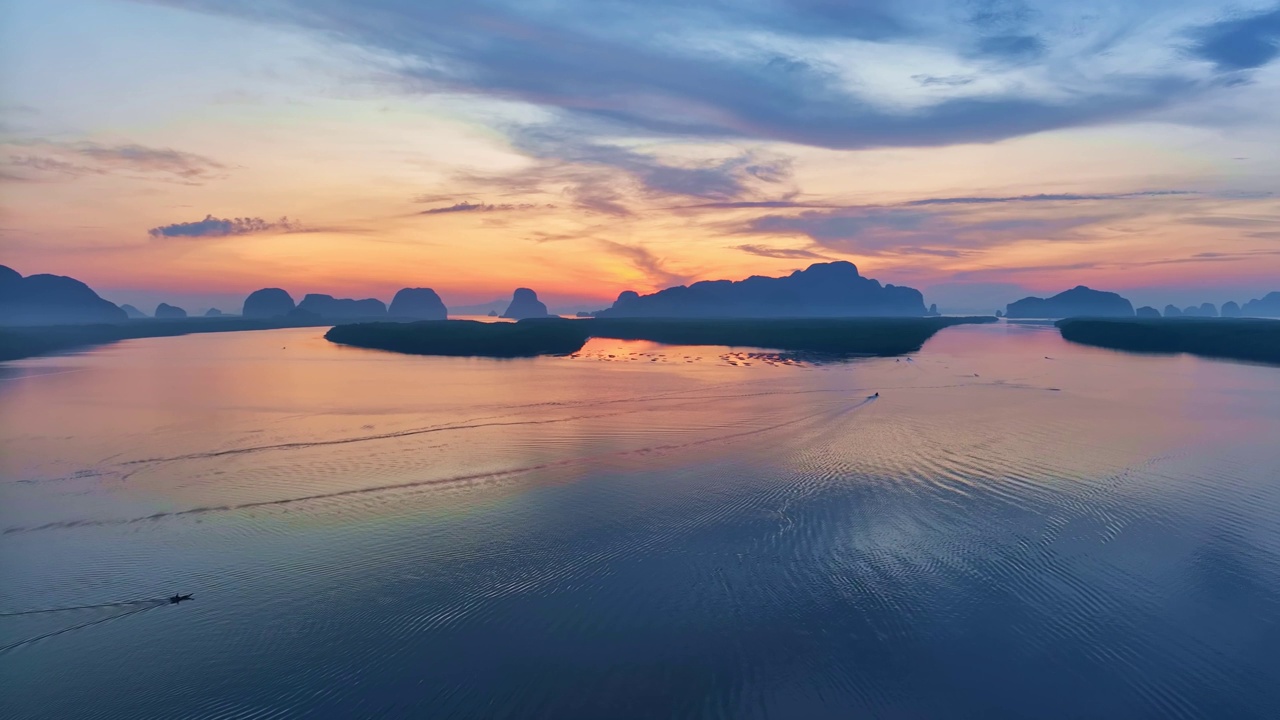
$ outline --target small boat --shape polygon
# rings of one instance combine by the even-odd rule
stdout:
[[[177,604],[183,601],[193,599],[193,594],[176,594],[168,599],[170,604]]]

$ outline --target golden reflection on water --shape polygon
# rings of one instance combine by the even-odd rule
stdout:
[[[1275,426],[1278,385],[1274,369],[1192,359],[1129,356],[1066,344],[1049,328],[1002,325],[945,330],[913,357],[834,361],[745,349],[661,346],[653,343],[596,339],[573,357],[503,360],[406,356],[331,345],[319,329],[197,335],[129,341],[86,353],[12,363],[1,385],[0,474],[8,481],[4,526],[29,526],[74,519],[123,517],[332,495],[340,506],[341,493],[379,487],[446,496],[464,487],[473,502],[478,488],[517,488],[533,474],[559,482],[601,471],[685,466],[721,457],[746,457],[765,464],[803,456],[814,432],[840,435],[841,462],[860,473],[920,479],[953,476],[989,478],[1040,468],[1051,483],[1054,467],[1070,467],[1072,476],[1095,476],[1207,442],[1254,442]]]

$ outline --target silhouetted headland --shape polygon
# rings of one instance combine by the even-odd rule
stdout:
[[[1280,291],[1269,293],[1261,299],[1254,299],[1247,302],[1241,307],[1241,315],[1248,317],[1259,317],[1280,318]]]
[[[396,293],[387,312],[394,317],[410,318],[422,320],[442,320],[447,319],[448,312],[443,302],[437,293],[431,288],[403,288]]]
[[[1182,310],[1181,317],[1218,317],[1218,309],[1211,303],[1206,302],[1198,306],[1189,306]]]
[[[536,292],[528,288],[518,288],[514,291],[512,301],[501,317],[512,319],[533,319],[550,317],[546,305],[537,299]]]
[[[284,317],[294,310],[296,306],[292,296],[286,291],[280,288],[264,288],[253,292],[245,299],[241,315],[246,318],[261,318]]]
[[[1249,318],[1184,318],[1107,319],[1081,318],[1060,320],[1056,324],[1064,339],[1077,343],[1125,351],[1151,353],[1187,353],[1199,356],[1280,364],[1280,320]]]
[[[0,265],[0,325],[16,325],[21,326],[124,322],[129,318],[125,311],[99,296],[86,284],[73,278],[48,274],[24,276],[9,267]]]
[[[166,303],[160,303],[155,310],[154,317],[158,319],[179,319],[188,317],[188,313],[183,308],[170,305]]]
[[[134,306],[129,304],[124,304],[119,307],[124,310],[128,319],[142,319],[150,317]]]
[[[995,322],[991,317],[942,318],[938,317],[896,318],[690,319],[652,318],[541,319],[507,323],[486,323],[456,320],[440,322],[351,324],[334,327],[325,336],[332,342],[366,348],[425,355],[507,357],[575,353],[592,337],[651,341],[674,345],[714,345],[761,348],[840,355],[895,355],[916,351],[938,330],[956,324]]]
[[[1093,290],[1084,286],[1078,286],[1048,298],[1028,297],[1006,305],[1005,317],[1014,319],[1025,318],[1053,319],[1075,317],[1134,317],[1135,313],[1131,302],[1116,293]]]
[[[322,326],[330,323],[283,318],[259,319],[222,316],[168,319],[146,319],[114,324],[30,326],[20,327],[0,327],[0,361],[14,360],[39,355],[73,350],[130,339],[177,336],[198,333],[229,332],[276,329],[295,327]]]
[[[653,318],[815,317],[922,316],[928,314],[921,293],[913,288],[881,284],[873,279],[862,277],[854,263],[840,261],[816,264],[785,277],[753,276],[741,281],[716,280],[669,288],[650,295],[640,295],[633,291],[623,292],[611,307],[595,314],[600,318],[648,317]]]
[[[306,295],[296,308],[311,313],[319,317],[327,319],[361,320],[384,318],[388,315],[386,305],[379,300],[371,298],[358,300],[334,298],[332,295],[312,293]]]

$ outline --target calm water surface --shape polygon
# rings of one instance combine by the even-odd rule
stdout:
[[[0,716],[8,718],[571,717],[892,718],[1278,718],[1280,702],[1280,369],[1178,357],[1135,357],[1065,344],[1052,329],[1001,325],[946,329],[912,357],[823,364],[705,348],[594,341],[577,357],[508,361],[408,357],[332,346],[310,329],[135,340],[75,355],[0,364],[0,614],[116,602],[129,604],[0,616]],[[151,601],[180,590],[196,600],[176,606]]]

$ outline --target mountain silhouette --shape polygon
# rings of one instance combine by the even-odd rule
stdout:
[[[435,291],[430,288],[405,288],[398,291],[391,302],[388,312],[393,317],[420,319],[427,320],[442,320],[447,319],[448,313],[446,306]]]
[[[716,280],[669,288],[650,295],[640,295],[633,291],[622,292],[611,307],[595,314],[601,318],[646,317],[698,318],[906,316],[924,316],[927,312],[921,293],[913,288],[879,284],[876,280],[862,277],[853,263],[839,261],[815,264],[784,277],[753,276],[740,281]]]
[[[224,314],[217,308],[209,308],[204,314],[205,317],[219,317]]]
[[[1182,313],[1181,309],[1169,303],[1164,309],[1163,313],[1164,317],[1181,317]]]
[[[133,305],[127,304],[119,306],[124,311],[129,319],[142,319],[148,317],[147,315]]]
[[[1280,292],[1271,292],[1260,299],[1254,299],[1247,302],[1241,309],[1241,314],[1250,317],[1280,317]]]
[[[1141,318],[1157,318],[1161,317],[1160,311],[1153,307],[1147,306],[1136,308],[1135,313],[1136,317]]]
[[[385,304],[376,299],[338,299],[326,294],[307,294],[298,305],[297,309],[328,319],[367,319],[384,317],[388,314]]]
[[[1081,317],[1133,317],[1135,313],[1130,301],[1115,293],[1093,290],[1085,286],[1078,286],[1048,298],[1028,297],[1009,304],[1006,309],[1006,318],[1058,318]]]
[[[170,305],[166,303],[160,303],[155,310],[154,317],[158,319],[175,319],[188,317],[187,313],[183,308]]]
[[[9,267],[0,266],[0,325],[33,325],[123,322],[129,318],[125,311],[99,296],[84,283],[69,277],[46,274],[39,274],[25,277]]]
[[[288,292],[279,288],[264,288],[253,292],[245,299],[241,316],[248,318],[267,318],[287,316],[295,307],[295,302]]]
[[[545,318],[549,316],[546,305],[537,299],[536,292],[528,288],[518,288],[514,291],[512,301],[501,317],[513,319]]]
[[[1226,301],[1221,307],[1220,317],[1240,317],[1242,313],[1240,305],[1233,301]]]

